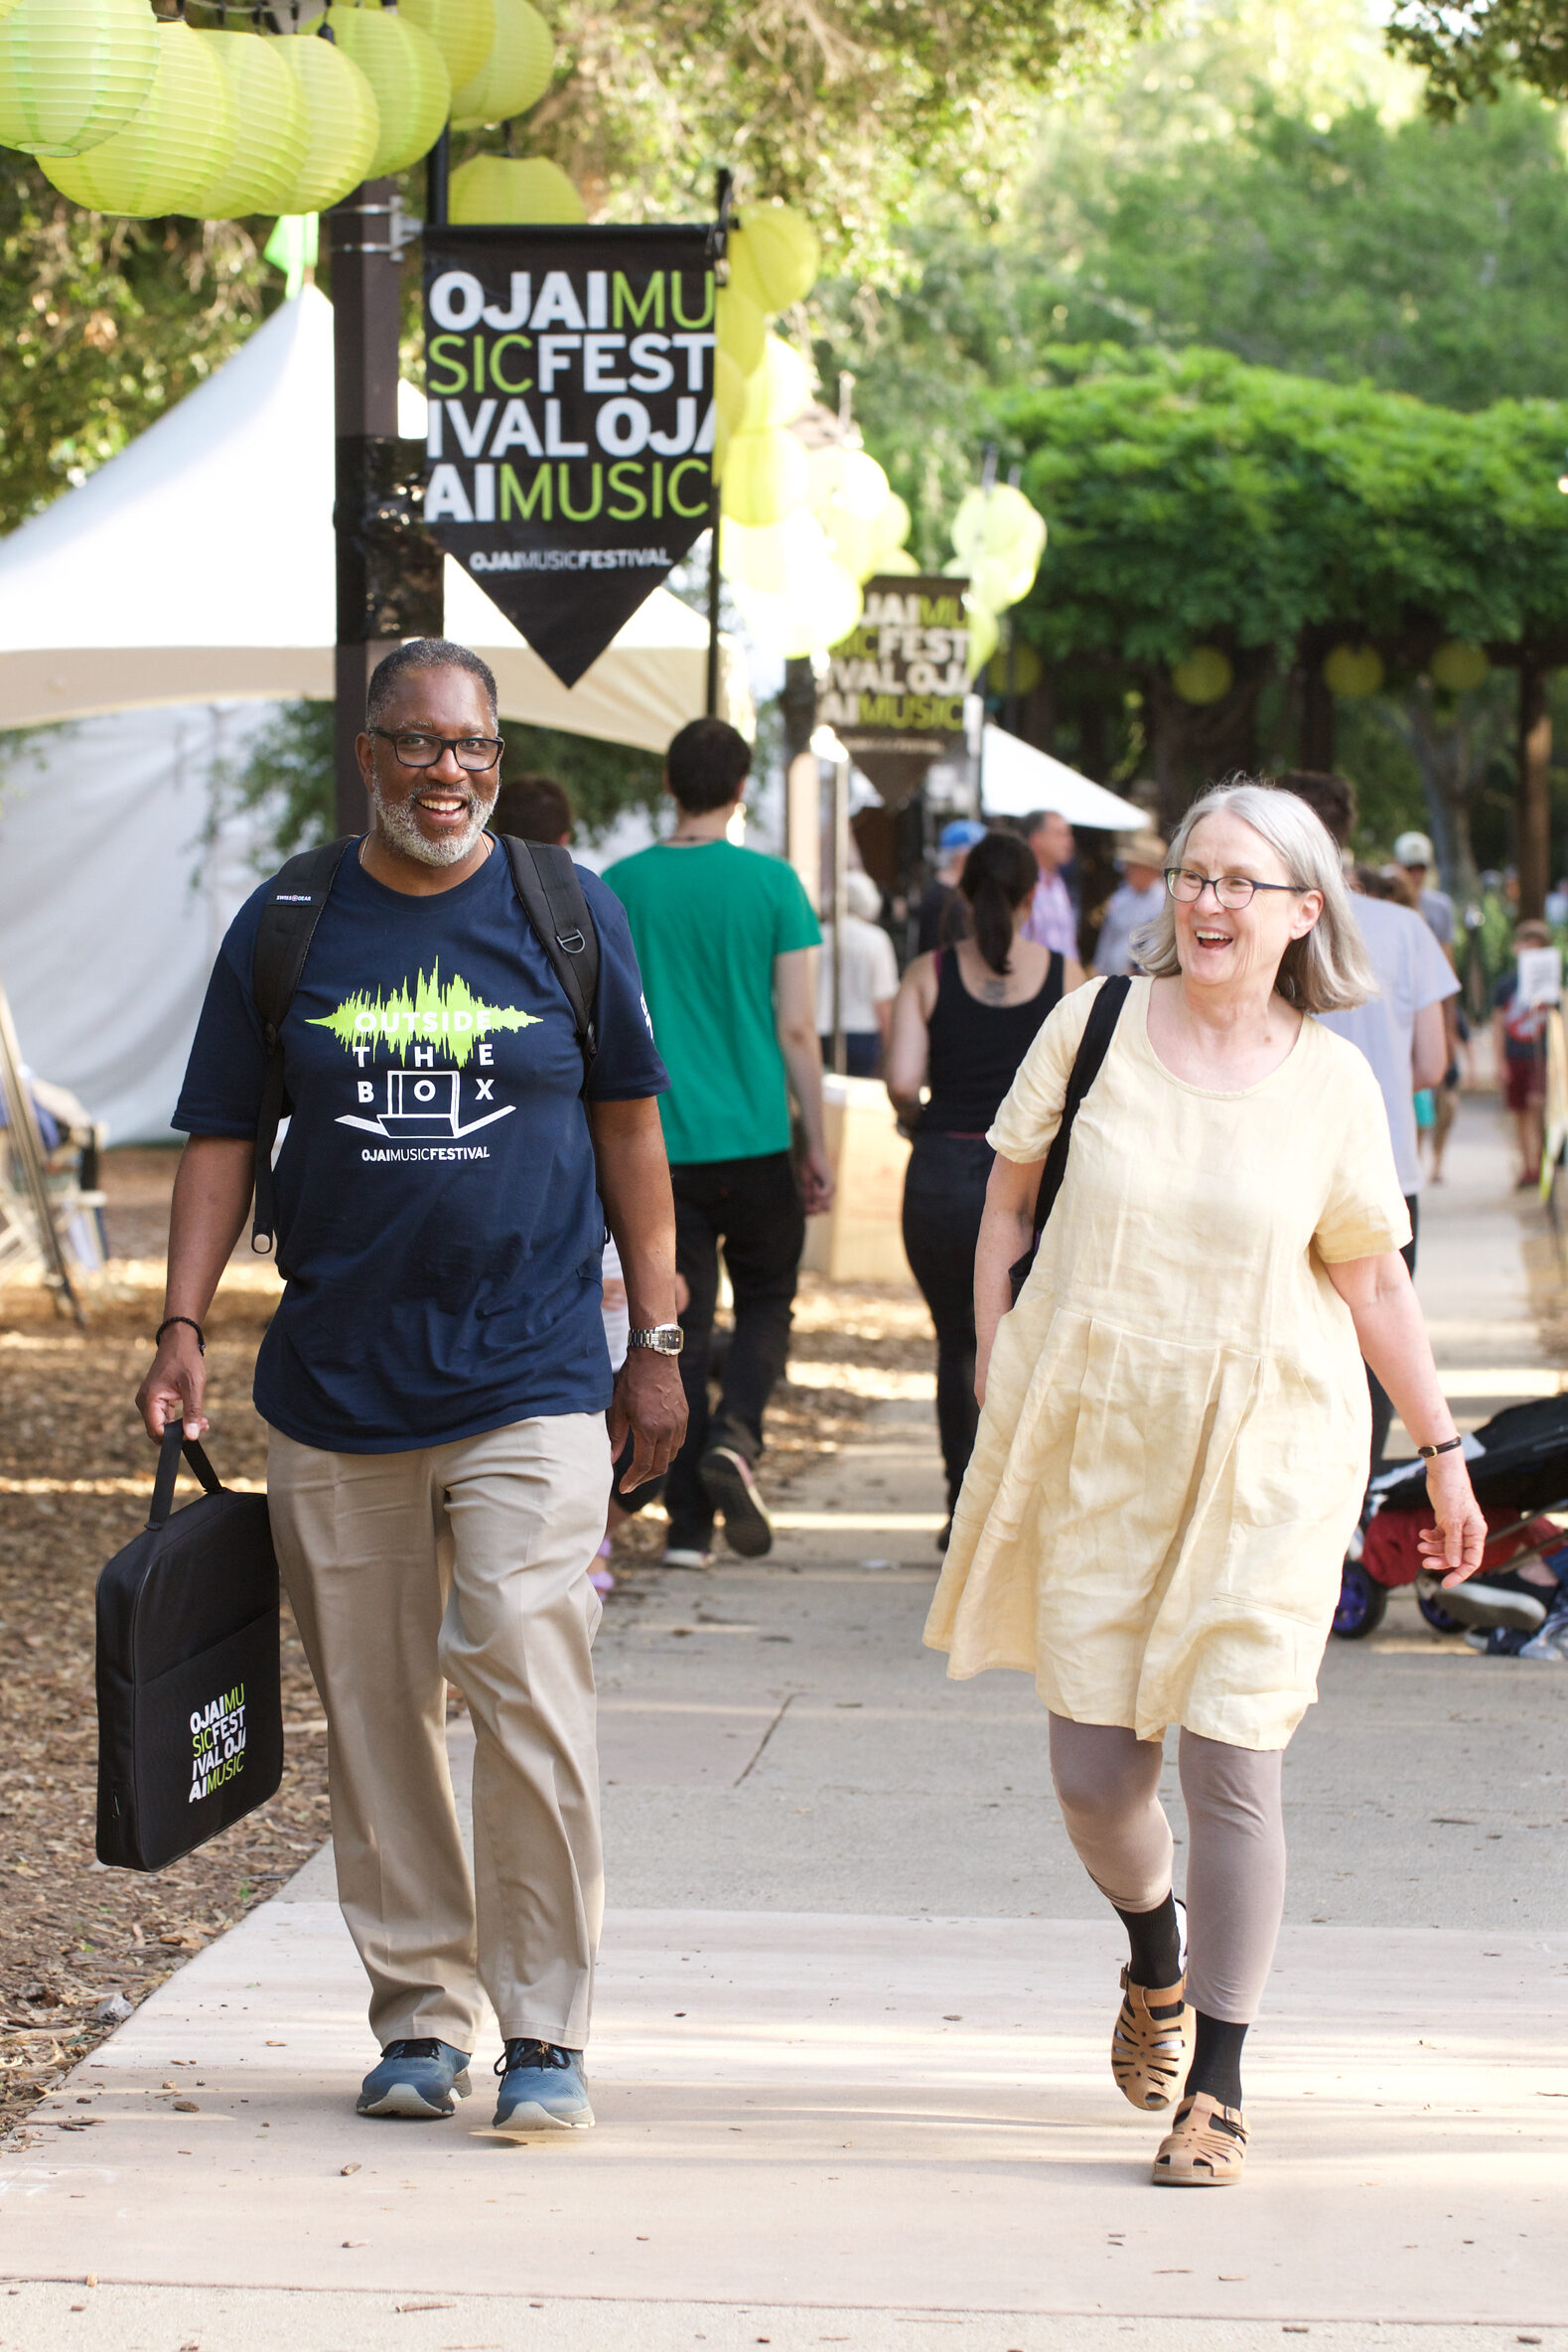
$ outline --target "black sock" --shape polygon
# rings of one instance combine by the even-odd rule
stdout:
[[[1248,2025],[1214,2018],[1197,2009],[1195,2053],[1185,2087],[1187,2097],[1202,2091],[1228,2108],[1241,2109],[1240,2057]]]
[[[1133,1912],[1117,1909],[1117,1913],[1128,1933],[1130,1946],[1129,1981],[1145,1988],[1163,1988],[1175,1985],[1181,1974],[1179,1926],[1174,1895],[1169,1893],[1163,1904],[1151,1912]]]

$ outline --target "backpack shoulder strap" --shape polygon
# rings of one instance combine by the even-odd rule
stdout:
[[[262,1023],[267,1062],[255,1143],[252,1249],[263,1254],[273,1247],[275,1216],[272,1152],[284,1103],[284,1070],[281,1029],[304,969],[313,937],[349,843],[338,838],[292,856],[274,877],[259,920],[252,960],[252,996]]]
[[[571,1006],[584,1065],[584,1086],[597,1051],[597,999],[601,944],[570,853],[559,845],[530,842],[504,834],[499,838],[508,858],[516,896]]]
[[[1129,975],[1113,975],[1104,981],[1091,1007],[1069,1079],[1061,1121],[1042,1172],[1034,1216],[1034,1241],[1036,1249],[1065,1177],[1071,1131],[1078,1109],[1101,1069],[1131,983]]]

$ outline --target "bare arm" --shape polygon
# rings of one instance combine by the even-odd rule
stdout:
[[[774,958],[775,1029],[805,1130],[806,1148],[800,1181],[806,1215],[820,1214],[830,1206],[836,1186],[826,1156],[823,1111],[821,1048],[815,1024],[814,949],[783,952]]]
[[[1419,1009],[1414,1016],[1412,1035],[1412,1085],[1414,1091],[1437,1088],[1441,1083],[1450,1061],[1446,1012],[1453,999],[1444,999]]]
[[[1457,1433],[1439,1379],[1425,1327],[1404,1260],[1396,1250],[1327,1266],[1329,1278],[1351,1312],[1363,1358],[1384,1387],[1416,1444],[1444,1442]],[[1457,1450],[1436,1456],[1426,1466],[1428,1494],[1438,1525],[1417,1539],[1430,1566],[1449,1570],[1444,1583],[1459,1583],[1479,1569],[1487,1537],[1486,1521],[1476,1502],[1463,1454]]]
[[[976,1398],[984,1404],[989,1361],[1000,1319],[1011,1309],[1010,1266],[1030,1249],[1037,1196],[1045,1161],[1021,1165],[997,1154],[991,1171],[975,1259]]]
[[[929,1043],[927,1024],[931,991],[927,984],[932,957],[923,956],[911,962],[893,1002],[891,1014],[891,1034],[885,1062],[885,1083],[895,1109],[907,1119],[918,1113],[922,1089],[927,1076]]]
[[[1064,978],[1064,994],[1069,993],[1082,985],[1088,977],[1095,976],[1091,971],[1087,971],[1074,959],[1069,957],[1065,959]]]
[[[645,1098],[623,1102],[589,1102],[588,1112],[607,1221],[621,1259],[630,1319],[635,1329],[676,1321],[674,1206],[657,1100]],[[634,1439],[633,1459],[620,1484],[628,1491],[665,1472],[684,1438],[687,1409],[676,1359],[642,1348],[632,1348],[617,1379],[608,1422],[612,1452],[618,1458],[630,1431]]]
[[[172,1203],[164,1319],[177,1315],[204,1322],[220,1277],[242,1230],[252,1193],[254,1145],[250,1139],[193,1136],[187,1141],[177,1172]],[[206,1372],[194,1330],[178,1322],[166,1331],[135,1399],[150,1437],[160,1439],[166,1423],[183,1417],[186,1436],[196,1439],[210,1426],[203,1412]]]

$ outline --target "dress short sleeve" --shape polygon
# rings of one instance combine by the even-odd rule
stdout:
[[[1411,1222],[1394,1163],[1386,1109],[1370,1067],[1356,1049],[1333,1040],[1343,1050],[1335,1056],[1334,1089],[1345,1108],[1335,1163],[1330,1172],[1327,1195],[1313,1238],[1319,1258],[1331,1264],[1381,1254],[1404,1247],[1411,1240]]]
[[[1085,1029],[1091,1004],[1104,979],[1097,979],[1067,994],[1050,1013],[1028,1049],[985,1139],[1001,1157],[1027,1166],[1045,1159],[1059,1127],[1071,1068]]]

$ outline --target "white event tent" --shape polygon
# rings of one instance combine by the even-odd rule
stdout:
[[[0,542],[0,729],[43,729],[10,742],[0,772],[0,964],[25,1058],[42,1076],[72,1088],[117,1142],[164,1140],[212,961],[227,922],[258,879],[256,820],[225,813],[219,780],[278,702],[333,694],[335,619],[332,306],[312,287],[278,310],[223,367],[83,483]],[[707,631],[702,617],[658,588],[575,688],[566,691],[480,589],[450,562],[446,571],[446,630],[485,655],[499,677],[501,716],[657,751],[705,702]],[[720,711],[751,731],[744,663],[722,640]],[[423,437],[424,400],[404,385],[401,430]]]
[[[1149,821],[1146,811],[988,721],[983,731],[980,789],[981,808],[987,815],[1024,815],[1040,809],[1057,811],[1074,825],[1117,831],[1145,828]]]

